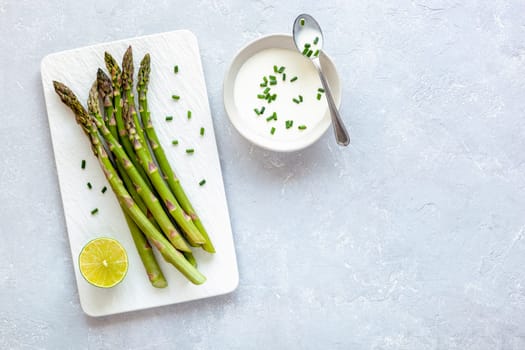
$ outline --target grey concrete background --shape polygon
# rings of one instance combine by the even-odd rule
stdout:
[[[154,349],[525,349],[525,3],[521,1],[291,1],[287,2],[257,1],[99,1],[93,2],[0,0],[0,204],[0,349]],[[100,42],[183,28],[194,31],[200,42],[235,237],[240,271],[240,287],[229,296],[98,319],[89,318],[79,309],[39,75],[39,60],[48,53]],[[289,31],[295,15],[304,11],[315,15],[325,30],[327,52],[333,56],[344,81],[343,113],[352,136],[352,147],[339,149],[329,133],[309,149],[294,154],[275,154],[253,147],[238,135],[228,121],[222,106],[222,81],[227,65],[240,45],[262,34]]]

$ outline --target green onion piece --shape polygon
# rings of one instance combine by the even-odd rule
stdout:
[[[318,88],[318,92],[320,93],[324,93],[326,91],[322,88]]]
[[[282,78],[283,81],[286,81],[286,73],[283,73]]]
[[[261,82],[260,87],[266,87],[267,85],[267,83],[262,83]]]
[[[263,92],[265,94],[267,94],[270,90],[272,88],[267,87]]]
[[[267,117],[266,120],[268,122],[272,120],[278,121],[277,120],[277,115],[275,111],[271,116]]]
[[[179,69],[178,65],[175,65],[174,68],[174,72],[176,75],[179,71]]]
[[[315,57],[318,57],[320,52],[319,50],[316,50],[314,54]]]
[[[307,54],[305,55],[308,57],[312,57],[310,56],[314,53],[313,52],[312,50],[308,50]]]
[[[277,81],[270,81],[270,83],[268,84],[272,85],[272,86],[277,84]]]
[[[172,99],[175,100],[179,100],[180,98],[180,96],[178,95],[172,95]]]
[[[263,94],[258,94],[257,97],[259,99],[265,99],[265,95]]]
[[[298,99],[294,98],[292,99],[294,103],[299,104],[300,102]]]
[[[276,100],[277,96],[277,94],[273,94],[272,96],[271,94],[271,98],[274,102]]]
[[[290,129],[293,125],[293,120],[287,120],[285,123],[286,129]]]
[[[275,64],[273,67],[274,72],[277,73],[278,72],[278,68]]]
[[[179,141],[177,140],[173,140],[172,143],[172,145],[178,145]]]
[[[107,191],[107,187],[105,186],[101,189],[101,193],[103,193],[103,194]]]
[[[283,73],[285,69],[285,68],[286,67],[282,66],[278,69],[278,73]]]
[[[276,76],[272,75],[269,75],[270,82],[271,81],[276,81]]]
[[[167,121],[172,121],[173,120],[173,116],[166,116],[165,119]]]
[[[261,114],[256,107],[255,109],[254,107],[254,113],[255,111],[256,115],[260,115]]]
[[[319,93],[317,95],[317,100],[321,100],[322,95]]]
[[[267,77],[265,75],[263,78],[264,83],[267,83],[268,81]]]
[[[100,209],[96,208],[91,211],[91,215],[95,215],[98,211]]]
[[[186,149],[186,153],[189,154],[193,154],[194,153],[194,149]]]
[[[306,48],[302,51],[302,55],[307,55],[307,54],[309,50],[310,49]]]
[[[92,184],[89,182],[87,182],[87,185],[88,189],[92,189]]]
[[[274,128],[276,127],[272,127],[270,133],[273,135],[274,134],[276,129]]]
[[[311,44],[309,43],[305,43],[304,46],[304,48],[310,48],[311,46]]]
[[[319,41],[319,37],[315,37],[314,41],[313,42],[314,45],[317,45]]]
[[[261,106],[260,113],[261,114],[263,114],[265,110],[265,106],[263,106],[262,108]]]
[[[203,136],[205,132],[205,128],[203,127],[201,127],[200,130],[200,135]]]
[[[297,96],[299,97],[299,101],[302,102],[303,102],[303,96],[301,95]]]
[[[305,20],[306,19],[302,18],[300,20],[300,25],[303,26],[304,26],[305,22]]]
[[[85,169],[86,165],[86,161],[84,160],[82,160],[81,163],[81,168],[84,169]]]
[[[299,77],[295,76],[289,81],[291,82],[295,82],[298,78]]]
[[[192,111],[190,110],[188,110],[187,113],[187,119],[191,119],[192,115]]]
[[[203,179],[199,182],[199,186],[203,186],[206,182],[206,181],[207,180]]]
[[[305,130],[307,128],[306,125],[301,125],[297,127],[299,128],[297,129],[301,130]]]

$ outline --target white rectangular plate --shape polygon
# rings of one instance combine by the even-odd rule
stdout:
[[[65,216],[81,305],[85,313],[91,316],[100,316],[188,301],[224,294],[233,291],[238,283],[238,272],[227,204],[197,40],[191,32],[182,30],[107,43],[48,55],[42,60],[41,71],[49,122]],[[72,113],[60,100],[54,91],[52,81],[57,80],[66,84],[75,92],[81,101],[86,101],[89,89],[96,76],[97,67],[104,68],[104,52],[108,50],[119,62],[128,45],[133,46],[135,73],[144,54],[151,53],[151,73],[148,97],[154,125],[168,158],[209,233],[217,252],[212,255],[198,249],[195,253],[199,270],[208,278],[204,285],[196,286],[187,281],[173,266],[168,264],[157,254],[158,260],[169,284],[165,289],[154,289],[150,284],[135,248],[120,208],[91,149],[89,142],[76,122]],[[113,237],[120,241],[127,250],[129,259],[129,271],[123,282],[112,289],[99,289],[88,284],[81,275],[78,268],[78,256],[83,246],[90,240],[102,236]],[[185,153],[186,148],[194,148],[196,152],[192,156]],[[171,99],[172,94],[181,95],[179,102]],[[86,169],[80,169],[83,158],[87,162]],[[93,208],[99,208],[97,215],[90,215]],[[200,136],[200,127],[205,127],[205,136]],[[179,74],[174,74],[173,67],[179,65]],[[167,114],[175,118],[170,122],[165,121]],[[201,179],[207,180],[205,186],[198,186]],[[192,119],[187,118],[187,110],[192,110]],[[105,194],[100,193],[104,185],[109,189]],[[171,145],[174,138],[180,142],[177,146]],[[87,187],[87,181],[94,186],[90,191]]]

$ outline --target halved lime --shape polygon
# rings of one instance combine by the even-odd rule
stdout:
[[[92,240],[84,246],[79,256],[79,266],[82,276],[92,285],[102,288],[110,288],[116,285],[124,279],[128,269],[128,260],[126,252],[122,245],[115,239],[102,237]]]

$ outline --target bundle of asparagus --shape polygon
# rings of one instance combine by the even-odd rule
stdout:
[[[131,45],[125,52],[121,69],[116,61],[109,53],[105,52],[105,63],[111,79],[102,69],[98,69],[97,77],[89,93],[86,110],[72,91],[63,83],[54,81],[54,89],[61,99],[74,113],[77,122],[91,142],[92,150],[121,206],[131,234],[150,281],[154,287],[162,288],[167,286],[167,282],[155,258],[150,243],[157,248],[165,260],[173,265],[194,284],[203,284],[206,279],[196,268],[196,262],[190,247],[200,247],[210,253],[214,253],[215,249],[203,225],[191,204],[168,161],[152,123],[147,98],[150,69],[150,57],[147,53],[141,62],[136,86],[138,97],[139,114],[137,112],[133,90],[133,81],[134,69]],[[103,109],[99,108],[102,100]]]

